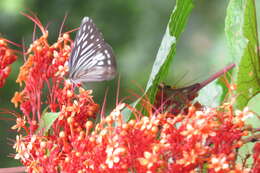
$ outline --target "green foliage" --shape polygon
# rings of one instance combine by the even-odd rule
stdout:
[[[231,60],[237,64],[237,70],[231,72],[227,74],[227,80],[235,81],[237,88],[237,95],[236,106],[241,109],[247,105],[248,101],[260,91],[260,65],[256,22],[255,7],[254,1],[249,0],[247,1],[238,1],[232,0],[229,4],[227,11],[225,30],[232,56]],[[153,103],[157,90],[158,85],[166,78],[168,71],[170,65],[176,52],[176,44],[184,28],[193,7],[193,2],[189,0],[177,1],[174,9],[172,13],[158,52],[146,87],[144,95],[148,95],[151,103]],[[224,101],[228,93],[227,87],[222,78],[222,83],[220,80],[212,83],[212,84],[201,92],[198,100],[207,98],[215,98],[210,101],[212,105],[218,105]],[[128,120],[131,114],[129,110],[125,111],[125,119]],[[131,105],[138,108],[141,98]]]
[[[234,79],[237,87],[236,91],[238,96],[236,100],[236,106],[241,109],[247,105],[248,101],[258,93],[260,92],[260,68],[259,49],[256,18],[255,5],[254,1],[250,0],[230,0],[227,10],[226,25],[225,29],[228,42],[232,57],[237,65],[237,72],[233,79]]]
[[[252,0],[230,0],[227,10],[226,22],[226,26],[225,30],[227,39],[229,44],[229,48],[232,56],[238,67],[235,74],[233,78],[235,81],[237,89],[236,108],[242,109],[247,106],[249,101],[256,95],[260,92],[260,65],[259,48],[257,28],[256,13],[255,2]],[[248,143],[241,148],[240,147],[238,162],[242,162],[241,158],[245,158],[248,153],[252,151],[253,145],[252,143]],[[253,126],[259,121],[257,117],[252,117],[246,121]],[[253,161],[252,156],[247,160],[247,164],[251,165]]]
[[[188,19],[191,13],[193,6],[193,0],[177,0],[176,3],[175,7],[171,14],[170,19],[167,26],[166,31],[164,35],[153,66],[152,71],[148,80],[144,95],[149,95],[150,102],[153,103],[157,90],[159,83],[163,81],[166,77],[167,76],[170,65],[176,52],[176,43],[185,27]],[[124,120],[129,120],[131,116],[131,112],[132,111],[127,108],[123,111],[124,116]],[[138,100],[131,104],[132,107],[136,107],[140,104],[138,104],[142,98],[138,99]]]

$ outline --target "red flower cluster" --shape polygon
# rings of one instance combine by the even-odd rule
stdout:
[[[10,66],[17,58],[17,57],[12,49],[8,48],[8,44],[7,43],[8,41],[2,38],[0,38],[0,88],[2,88],[4,86],[6,79],[9,75],[11,71],[11,66]]]
[[[75,121],[78,115],[76,111],[68,117],[59,117],[64,126],[59,126],[59,135],[55,134],[50,134],[47,136],[35,135],[23,137],[19,135],[15,146],[17,153],[16,158],[19,158],[28,168],[29,172],[56,172],[60,171],[65,172],[164,172],[195,172],[195,170],[203,170],[206,164],[208,172],[250,172],[235,162],[237,149],[243,145],[241,138],[247,135],[247,131],[242,131],[246,114],[234,115],[231,105],[222,106],[222,110],[212,109],[208,109],[204,111],[196,111],[195,107],[190,107],[188,115],[184,116],[180,115],[174,118],[168,118],[168,114],[160,114],[147,117],[137,117],[137,120],[132,120],[128,122],[123,122],[123,116],[121,112],[125,105],[120,103],[112,113],[95,125],[89,120],[79,126],[80,121]]]
[[[47,40],[49,34],[42,26],[39,19],[30,17],[42,30],[43,36],[33,42],[26,53],[27,59],[21,69],[17,80],[23,88],[21,92],[16,92],[12,100],[15,106],[19,106],[24,115],[17,117],[16,125],[11,128],[19,131],[14,146],[16,153],[15,158],[20,160],[27,168],[28,172],[54,173],[59,172],[70,173],[97,172],[143,172],[147,173],[160,172],[215,172],[220,173],[229,172],[238,173],[251,171],[236,162],[237,150],[244,144],[241,138],[248,135],[244,121],[249,112],[235,112],[230,103],[216,108],[198,109],[194,106],[189,107],[186,114],[174,114],[163,112],[159,113],[155,112],[146,117],[136,112],[136,119],[124,123],[122,111],[127,106],[123,103],[118,105],[107,117],[101,117],[100,123],[94,123],[99,107],[93,100],[91,95],[92,91],[77,87],[65,80],[64,76],[68,70],[67,62],[71,49],[72,42],[69,37],[68,33],[63,34],[56,43],[50,45]],[[53,118],[52,123],[42,126],[44,119]],[[256,147],[255,161],[259,162],[259,151]],[[257,167],[255,172],[260,171]],[[21,132],[22,128],[26,133]]]

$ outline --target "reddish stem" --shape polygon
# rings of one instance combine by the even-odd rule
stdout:
[[[214,74],[210,77],[204,81],[200,83],[200,86],[198,90],[202,88],[210,83],[224,74],[235,67],[235,64],[230,64],[232,65],[229,65],[223,69],[218,72]]]

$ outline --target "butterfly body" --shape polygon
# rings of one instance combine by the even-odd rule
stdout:
[[[155,105],[156,109],[162,109],[159,111],[164,111],[166,110],[174,114],[178,114],[179,113],[191,104],[192,101],[198,96],[198,92],[200,88],[200,83],[197,83],[186,87],[180,88],[172,88],[171,86],[161,83],[158,88],[158,91],[156,96]]]
[[[114,54],[112,49],[110,45],[104,41],[102,34],[93,22],[93,20],[88,17],[84,17],[81,24],[79,31],[77,33],[69,60],[69,79],[74,83],[91,82],[95,82],[100,81],[109,80],[113,79],[116,75],[116,63]]]
[[[214,74],[207,79],[199,83],[196,83],[192,85],[186,87],[180,88],[174,88],[168,85],[163,84],[159,84],[158,90],[154,104],[156,109],[160,111],[168,111],[176,115],[180,113],[187,113],[187,108],[191,105],[193,100],[198,96],[198,91],[210,83],[224,74],[228,71],[235,67],[235,64],[232,64]]]

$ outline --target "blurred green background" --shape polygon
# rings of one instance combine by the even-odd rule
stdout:
[[[79,26],[83,16],[90,16],[94,21],[104,35],[105,39],[113,48],[116,55],[118,66],[118,71],[121,77],[120,88],[120,99],[133,94],[130,91],[141,94],[141,89],[138,87],[144,88],[147,81],[163,35],[165,31],[169,16],[175,4],[174,0],[165,0],[161,1],[155,0],[84,0],[86,1],[78,0],[69,1],[61,0],[0,0],[0,36],[21,44],[23,39],[27,47],[31,43],[34,25],[30,20],[20,14],[20,12],[28,13],[31,11],[37,14],[44,25],[48,25],[49,36],[49,41],[52,43],[56,41],[62,21],[67,12],[68,16],[63,31],[67,31],[75,28]],[[224,27],[225,13],[228,1],[224,0],[206,1],[208,0],[198,0],[195,4],[195,8],[189,21],[186,29],[177,46],[177,53],[168,78],[166,83],[182,87],[197,82],[202,81],[231,61],[227,48],[224,32]],[[16,122],[12,121],[0,120],[0,167],[7,167],[19,165],[19,162],[8,156],[13,152],[12,146],[16,133],[9,129]],[[15,82],[19,70],[19,66],[24,62],[21,56],[18,61],[12,66],[12,72],[6,83],[5,87],[0,89],[0,108],[7,108],[14,111],[14,108],[10,101],[15,91],[19,90],[19,86]],[[87,88],[93,89],[96,102],[101,104],[104,97],[105,88],[109,87],[108,101],[107,111],[109,112],[115,105],[116,96],[115,91],[117,87],[117,77],[114,81],[86,84]],[[3,117],[13,117],[9,115],[0,115]],[[257,7],[260,11],[260,3],[258,2]]]

